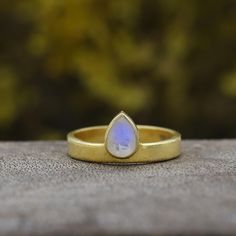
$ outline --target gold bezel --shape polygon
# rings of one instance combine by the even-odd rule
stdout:
[[[119,114],[114,117],[108,126],[105,135],[105,148],[108,153],[112,156],[119,159],[126,159],[132,156],[132,155],[138,151],[139,145],[139,134],[138,129],[135,123],[134,122],[125,112],[121,111]],[[128,122],[132,127],[134,131],[136,142],[136,147],[135,149],[130,155],[123,157],[116,156],[109,152],[111,151],[108,150],[107,143],[108,135],[115,122],[121,118],[123,118],[127,120]]]

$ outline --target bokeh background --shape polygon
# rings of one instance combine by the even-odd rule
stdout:
[[[138,123],[166,126],[179,130],[185,138],[229,138],[236,137],[236,0],[65,0],[2,0],[0,4],[0,140],[53,139],[64,139],[67,132],[78,127],[102,124],[106,124],[121,110],[125,111]]]

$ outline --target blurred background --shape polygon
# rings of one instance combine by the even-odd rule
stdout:
[[[230,0],[70,0],[16,0],[4,1],[0,2],[0,140],[8,140],[65,139],[66,132],[80,127],[103,124],[107,124],[120,110],[124,110],[138,123],[165,126],[179,130],[185,138],[229,138],[236,137],[236,0]]]

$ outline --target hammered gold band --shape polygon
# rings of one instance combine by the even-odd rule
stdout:
[[[72,158],[81,160],[85,161],[105,163],[145,163],[161,161],[172,159],[178,157],[180,154],[180,147],[181,137],[179,133],[173,130],[161,127],[151,126],[138,125],[137,127],[139,134],[139,143],[136,152],[127,158],[117,158],[110,154],[107,150],[105,146],[105,141],[104,139],[108,126],[99,126],[84,128],[70,132],[67,137],[68,143],[68,153]]]

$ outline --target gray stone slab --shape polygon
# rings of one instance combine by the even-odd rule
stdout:
[[[209,234],[236,235],[236,140],[204,141],[183,141],[183,153],[180,158],[170,161],[145,165],[121,166],[104,165],[82,162],[68,158],[66,154],[66,142],[0,142],[0,235],[116,235],[137,235],[144,234],[149,235],[192,234]]]

